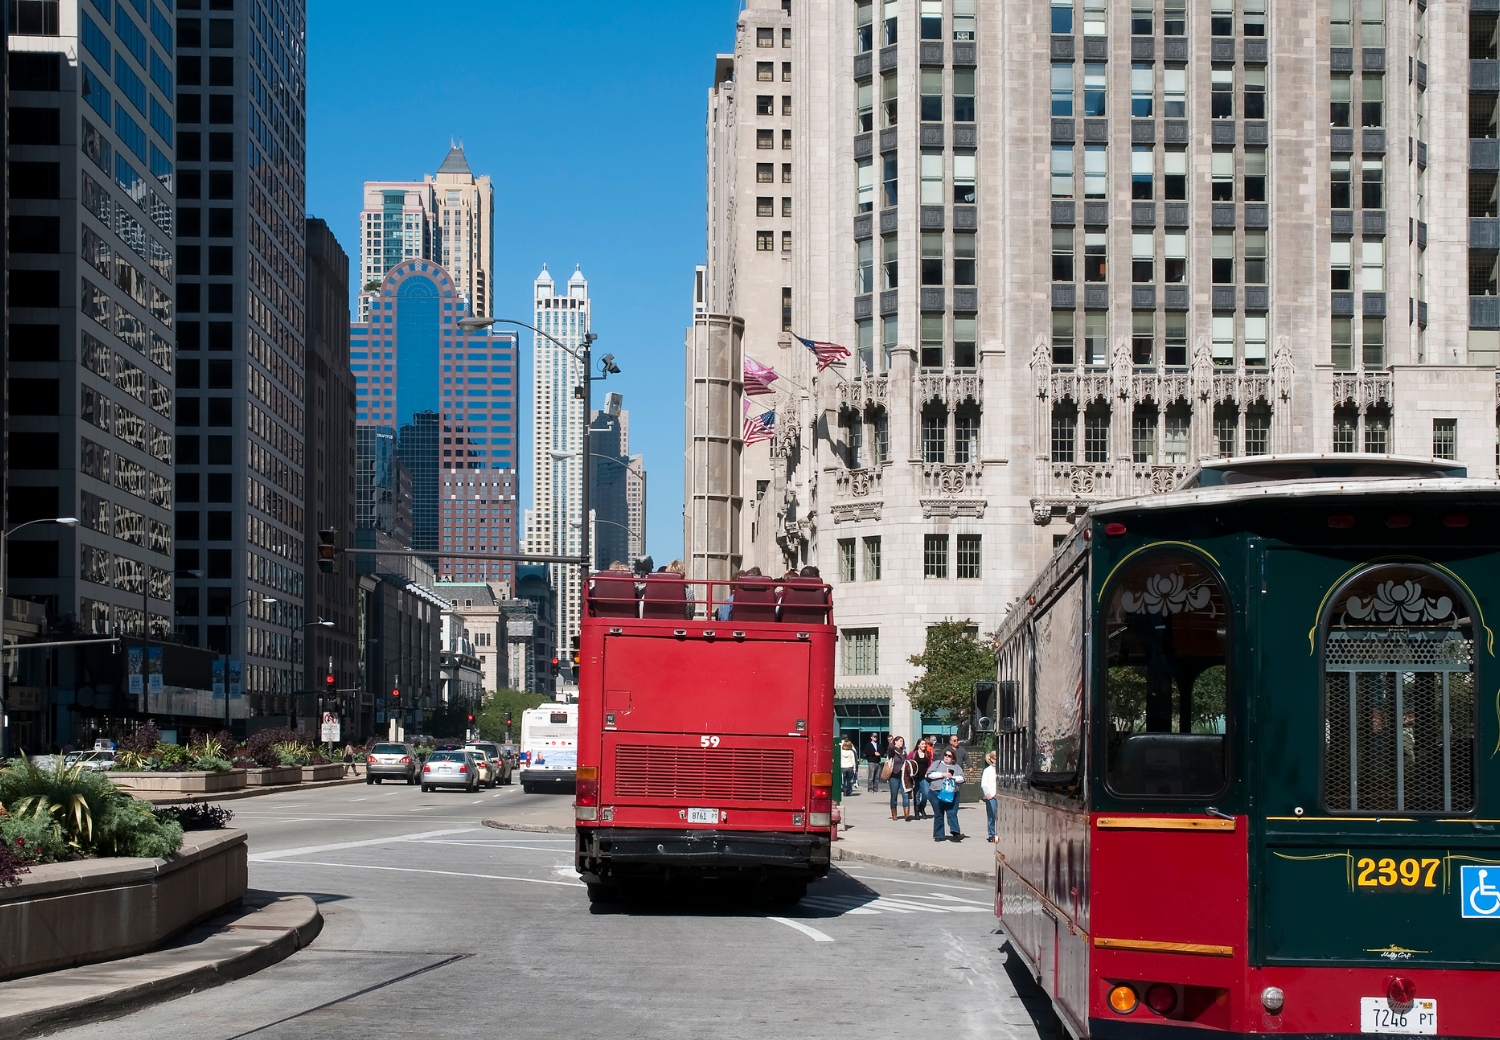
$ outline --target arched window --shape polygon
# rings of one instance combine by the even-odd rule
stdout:
[[[1114,586],[1104,618],[1105,661],[1104,702],[1107,733],[1106,783],[1116,795],[1207,799],[1222,793],[1226,782],[1226,735],[1231,685],[1228,669],[1227,630],[1231,615],[1225,590],[1216,576],[1196,556],[1162,551],[1131,564]]]
[[[1449,579],[1430,567],[1412,562],[1371,566],[1342,585],[1329,599],[1323,644],[1324,702],[1324,801],[1328,811],[1356,813],[1450,813],[1470,811],[1474,805],[1476,712],[1473,617],[1468,602]]]

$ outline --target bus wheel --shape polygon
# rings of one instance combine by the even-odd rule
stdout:
[[[533,785],[525,784],[523,782],[523,792],[527,794],[531,794],[535,793],[535,789]]]
[[[587,883],[587,895],[590,903],[594,904],[614,902],[620,900],[621,892],[619,886],[613,883],[601,882]]]
[[[774,906],[791,906],[801,901],[807,894],[808,882],[799,880],[791,880],[771,883],[767,885],[766,894],[768,901]]]

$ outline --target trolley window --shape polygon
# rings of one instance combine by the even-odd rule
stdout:
[[[1033,784],[1068,784],[1079,774],[1082,725],[1086,583],[1080,575],[1047,606],[1040,611],[1033,622],[1032,633],[1034,660],[1034,732],[1031,774]]]
[[[1330,597],[1323,651],[1324,693],[1324,802],[1330,812],[1365,813],[1398,812],[1405,814],[1469,812],[1474,807],[1477,706],[1475,691],[1473,621],[1467,601],[1449,580],[1431,568],[1415,564],[1385,564],[1362,571]]]
[[[1228,601],[1222,583],[1197,558],[1181,553],[1156,553],[1129,567],[1113,590],[1105,617],[1105,709],[1107,732],[1106,783],[1116,795],[1207,799],[1222,792],[1226,783],[1226,724],[1230,686],[1227,649]]]

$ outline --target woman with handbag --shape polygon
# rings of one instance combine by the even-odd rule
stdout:
[[[950,748],[944,750],[942,760],[933,764],[926,776],[931,790],[934,824],[934,841],[950,840],[944,835],[944,818],[946,814],[948,828],[951,832],[951,840],[957,842],[962,841],[964,836],[960,831],[958,817],[958,785],[964,781],[963,769],[957,764],[955,752]]]
[[[917,744],[911,756],[915,764],[915,818],[919,820],[927,818],[930,799],[930,793],[927,775],[933,764],[933,753],[930,738],[924,736]]]
[[[903,771],[907,758],[903,737],[897,736],[892,739],[886,756],[880,768],[879,776],[888,786],[890,797],[891,820],[897,820],[897,801],[899,793],[906,820],[910,819],[911,811],[910,804],[911,788],[907,786]]]

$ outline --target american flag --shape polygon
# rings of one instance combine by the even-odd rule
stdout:
[[[762,365],[750,358],[746,357],[743,364],[743,376],[744,394],[753,396],[775,393],[771,383],[780,377],[771,367]]]
[[[748,414],[748,400],[745,404],[745,413],[742,439],[744,444],[748,445],[772,439],[774,434],[775,414],[773,409],[757,415]]]
[[[820,372],[833,364],[850,356],[850,352],[847,348],[831,342],[815,341],[799,336],[794,337],[815,354],[817,361],[817,368]]]

